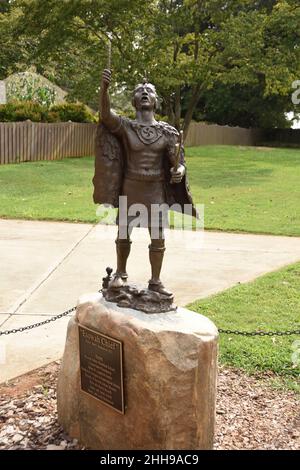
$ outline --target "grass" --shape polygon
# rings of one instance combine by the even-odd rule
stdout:
[[[55,161],[35,162],[0,166],[0,216],[10,218],[18,218],[42,220],[62,220],[76,222],[96,222],[96,207],[93,203],[92,198],[93,159],[89,157],[73,158]]]
[[[211,147],[188,148],[188,159],[191,186],[195,200],[205,204],[205,228],[228,231],[240,231],[271,234],[300,236],[300,149],[283,149],[248,147],[211,146]]]
[[[300,262],[283,269],[263,276],[250,283],[236,286],[216,295],[192,303],[189,308],[208,317],[220,328],[224,329],[248,331],[280,331],[300,329]],[[300,391],[299,379],[300,375],[300,342],[294,343],[300,340],[300,335],[287,336],[255,337],[246,337],[220,333],[220,361],[224,364],[243,369],[249,373],[253,373],[271,371],[277,375],[277,385],[283,382],[290,388]],[[298,351],[298,367],[293,367],[292,352]]]
[[[187,161],[191,187],[195,202],[205,204],[205,227],[211,229],[296,236],[300,236],[300,150],[286,149],[222,146],[208,146],[187,149]],[[93,158],[85,157],[52,161],[0,166],[0,217],[45,220],[60,220],[76,222],[97,222],[96,207],[92,201]],[[209,317],[221,328],[248,330],[282,330],[300,328],[300,263],[280,271],[264,276],[249,284],[237,286],[213,297],[193,303],[191,308]],[[278,375],[277,386],[281,386],[284,381],[289,388],[298,389],[299,367],[293,368],[291,356],[293,342],[300,338],[293,336],[251,338],[221,334],[220,345],[220,359],[225,364],[239,367],[250,373],[272,371]]]
[[[283,149],[228,146],[205,146],[187,149],[187,161],[192,192],[196,203],[205,203],[205,227],[211,229],[300,236],[300,149]],[[63,159],[59,161],[35,162],[0,166],[0,217],[46,220],[62,220],[76,222],[97,222],[96,207],[92,201],[93,157]]]

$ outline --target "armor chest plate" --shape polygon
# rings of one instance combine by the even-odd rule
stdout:
[[[130,129],[126,136],[127,158],[127,164],[128,168],[137,171],[146,171],[157,170],[163,167],[163,157],[165,152],[166,146],[166,141],[165,136],[161,133],[157,139],[151,143],[149,142],[145,144],[139,137],[134,129]],[[160,130],[158,127],[158,131]]]

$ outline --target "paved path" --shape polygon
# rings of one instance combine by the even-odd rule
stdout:
[[[99,290],[106,266],[115,266],[115,247],[116,227],[94,226],[87,224],[74,224],[55,222],[0,220],[0,331],[10,329],[38,322],[63,311],[76,304],[78,297],[85,293]],[[167,287],[176,292],[176,304],[182,305],[230,287],[240,282],[247,282],[265,273],[279,268],[290,263],[300,260],[300,238],[209,232],[169,231],[167,235],[167,248],[162,276]],[[0,337],[0,383],[61,357],[64,343],[68,318],[64,318],[48,325],[26,332]],[[148,233],[142,229],[136,229],[133,233],[132,253],[129,260],[128,269],[131,279],[144,284],[149,279],[148,244]]]

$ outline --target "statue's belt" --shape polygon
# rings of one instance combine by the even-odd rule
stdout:
[[[127,170],[125,173],[125,178],[127,179],[141,181],[164,181],[165,177],[164,176],[164,172],[161,168],[161,170],[136,171],[132,170]]]

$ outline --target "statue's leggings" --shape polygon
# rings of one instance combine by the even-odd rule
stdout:
[[[164,231],[162,227],[158,227],[155,231],[155,235],[149,227],[149,232],[151,240],[151,244],[149,246],[149,256],[151,267],[151,279],[149,282],[152,284],[160,284],[160,275],[165,249]],[[124,230],[122,230],[122,239],[120,236],[120,229],[119,229],[116,241],[117,257],[117,274],[121,276],[124,280],[128,278],[126,269],[127,261],[130,251],[132,241],[131,241],[130,237],[133,227],[128,226],[124,236]]]

